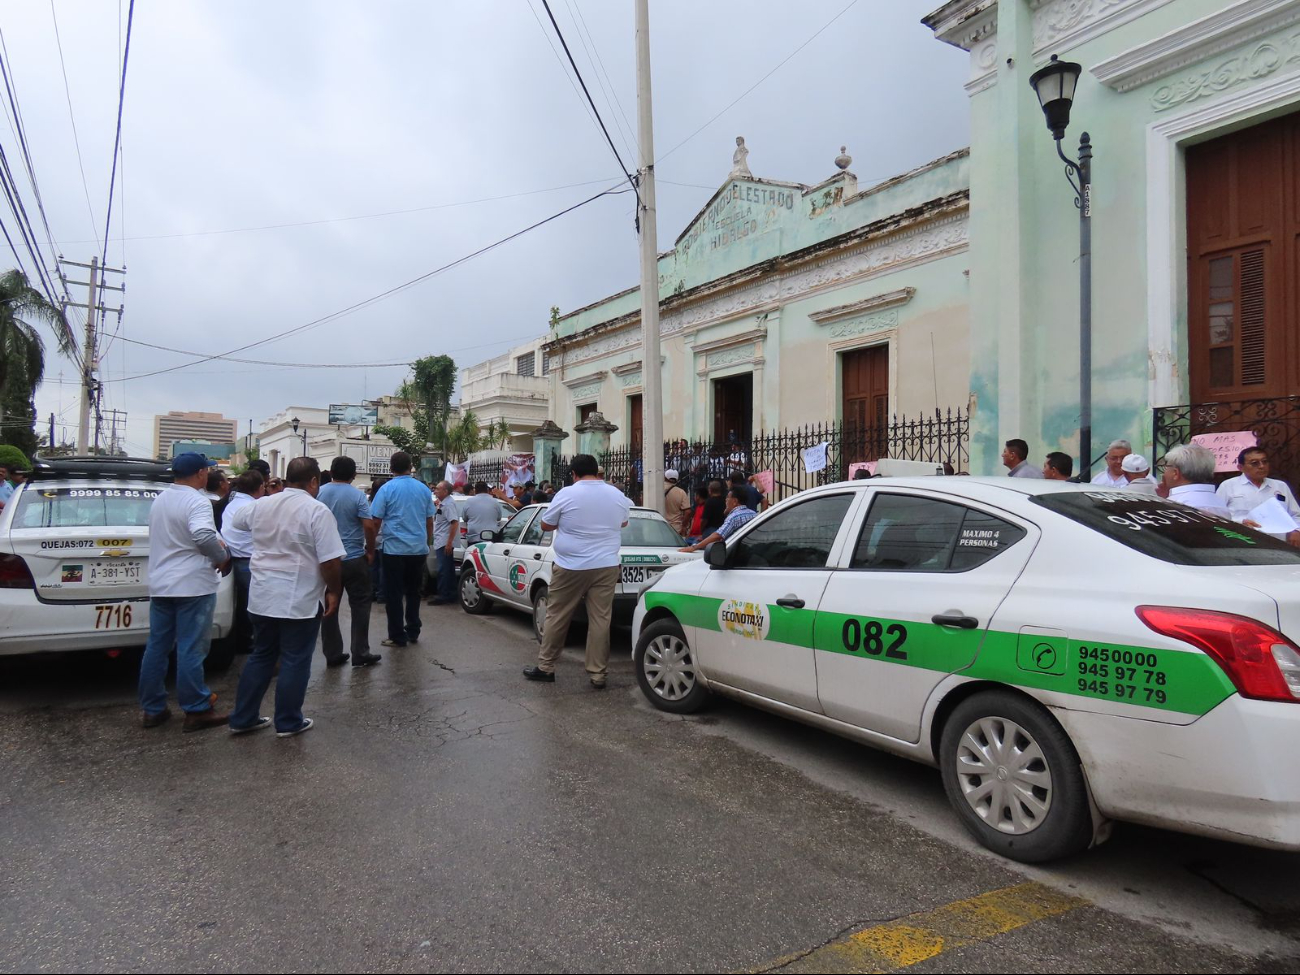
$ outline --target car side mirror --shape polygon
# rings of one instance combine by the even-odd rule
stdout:
[[[721,541],[717,541],[709,544],[704,551],[704,561],[713,569],[725,569],[727,566],[727,550],[725,542]]]
[[[498,542],[501,538],[501,534],[502,533],[490,530],[485,530],[480,533],[480,541],[489,542]]]

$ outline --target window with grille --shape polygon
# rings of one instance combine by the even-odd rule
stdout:
[[[1208,354],[1208,378],[1210,389],[1223,389],[1263,385],[1266,379],[1265,250],[1258,246],[1206,259],[1204,266],[1204,317],[1201,336]]]
[[[550,358],[549,354],[543,353],[542,356],[542,367],[541,376],[548,376],[550,369]]]
[[[529,353],[516,357],[516,371],[517,375],[531,377],[535,375],[535,354]]]

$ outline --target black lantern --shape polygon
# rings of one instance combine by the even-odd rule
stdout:
[[[1082,66],[1074,62],[1061,62],[1057,55],[1052,55],[1050,62],[1031,76],[1030,83],[1037,95],[1049,129],[1056,140],[1061,140],[1069,124],[1071,108]]]
[[[300,424],[300,420],[295,416],[291,421],[293,432],[297,433]]]

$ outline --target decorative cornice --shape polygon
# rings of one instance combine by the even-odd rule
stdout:
[[[1099,81],[1120,92],[1126,92],[1300,22],[1300,6],[1292,0],[1241,0],[1224,9],[1179,28],[1097,64],[1091,71]]]
[[[764,339],[768,333],[765,325],[760,325],[755,328],[741,333],[694,346],[692,351],[696,354],[704,354],[721,350],[744,343],[751,343]]]
[[[849,317],[881,311],[903,305],[910,301],[916,295],[916,287],[906,287],[867,298],[861,301],[840,305],[809,313],[809,319],[820,325],[838,321]]]
[[[854,337],[869,333],[897,328],[901,319],[897,308],[877,313],[839,321],[831,325],[828,330],[829,337],[835,339]]]
[[[1030,0],[1033,11],[1033,42],[1035,55],[1064,49],[1075,48],[1138,18],[1172,1],[1170,0]]]
[[[643,384],[643,378],[642,373],[639,369],[636,371],[621,376],[621,384],[624,389],[629,389],[635,387],[641,387]]]
[[[1161,85],[1150,97],[1152,108],[1160,112],[1226,91],[1235,87],[1265,78],[1286,68],[1300,65],[1300,32],[1281,42],[1265,42],[1256,46],[1251,50],[1239,53],[1211,67],[1168,84]]]
[[[710,353],[707,359],[707,366],[708,370],[736,364],[751,362],[755,354],[755,345],[749,343]]]
[[[921,23],[933,31],[937,39],[970,52],[976,44],[995,33],[997,25],[997,0],[952,0],[923,19]]]
[[[583,386],[575,387],[571,387],[570,397],[574,402],[585,399],[597,399],[603,384],[599,381]]]
[[[585,374],[581,376],[562,380],[563,385],[572,388],[589,384],[593,382],[599,384],[608,374],[607,370],[599,370],[594,372]]]
[[[642,360],[638,359],[631,362],[612,367],[610,371],[615,375],[621,377],[634,373],[639,373],[642,369]]]

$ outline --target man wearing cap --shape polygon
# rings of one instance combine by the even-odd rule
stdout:
[[[1150,468],[1149,463],[1143,455],[1130,453],[1121,460],[1121,470],[1126,482],[1125,489],[1131,492],[1157,496],[1157,487],[1149,472]]]
[[[171,464],[175,482],[155,499],[150,510],[149,539],[149,635],[141,665],[139,689],[143,728],[158,727],[171,717],[165,680],[170,654],[174,646],[177,654],[177,696],[185,715],[183,732],[194,732],[226,724],[229,715],[214,711],[212,694],[205,682],[203,668],[210,645],[219,574],[229,574],[231,563],[228,551],[216,530],[211,502],[204,496],[209,469],[217,464],[199,453],[187,452],[176,455]]]
[[[678,484],[680,474],[676,469],[667,469],[665,473],[665,518],[678,534],[684,537],[689,534],[692,507],[688,495]]]

